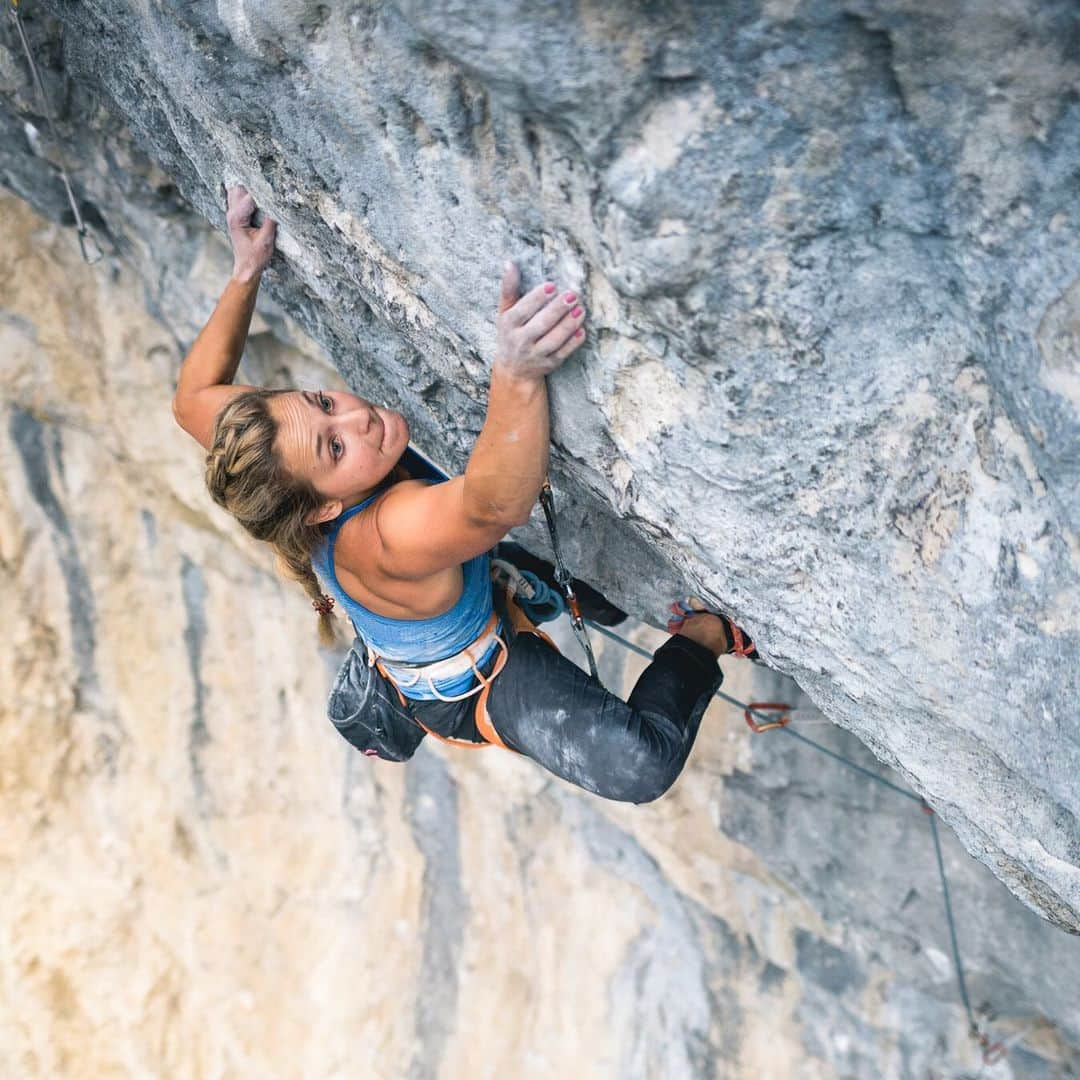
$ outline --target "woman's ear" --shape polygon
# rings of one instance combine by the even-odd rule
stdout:
[[[305,519],[305,524],[312,525],[316,525],[333,519],[340,515],[343,509],[343,505],[340,499],[335,499],[326,502],[317,510],[310,513]]]

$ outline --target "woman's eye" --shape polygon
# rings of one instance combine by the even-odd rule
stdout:
[[[320,395],[320,405],[325,408],[323,409],[329,413],[330,409],[326,405],[332,406],[332,401],[324,395]]]
[[[334,460],[336,460],[340,457],[342,452],[339,440],[335,438],[330,441],[331,451],[334,456]],[[337,448],[335,451],[335,445]]]

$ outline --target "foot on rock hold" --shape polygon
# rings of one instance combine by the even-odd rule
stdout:
[[[712,649],[717,655],[732,654],[761,662],[760,656],[750,638],[725,615],[708,607],[700,598],[691,596],[671,604],[672,617],[667,624],[668,632],[681,633]]]

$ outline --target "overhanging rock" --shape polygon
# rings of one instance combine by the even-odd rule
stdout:
[[[1080,321],[1080,67],[1074,54],[1080,19],[1072,2],[1014,4],[1008,12],[903,3],[623,4],[585,8],[570,19],[557,5],[401,3],[337,10],[320,3],[127,4],[46,0],[24,19],[58,117],[82,210],[110,248],[144,270],[148,303],[188,341],[195,335],[186,273],[200,250],[192,213],[223,225],[220,180],[239,178],[281,226],[269,295],[331,352],[355,388],[408,413],[418,446],[460,469],[482,422],[499,265],[517,257],[530,284],[549,275],[584,292],[591,342],[552,378],[553,466],[569,560],[626,610],[661,623],[668,597],[693,589],[732,613],[775,667],[794,676],[820,707],[910,780],[981,860],[1030,906],[1070,931],[1080,931],[1080,737],[1077,719],[1077,349]],[[41,153],[54,154],[12,25],[0,32],[0,181],[56,219],[67,213],[62,187]],[[539,516],[520,538],[543,548]]]

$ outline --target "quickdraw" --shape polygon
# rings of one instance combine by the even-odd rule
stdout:
[[[1003,1059],[1008,1054],[1008,1049],[1003,1041],[991,1042],[989,1035],[977,1030],[971,1033],[973,1038],[977,1041],[982,1051],[983,1064],[991,1065]]]
[[[94,265],[103,258],[103,253],[94,235],[88,232],[87,226],[82,217],[65,168],[61,164],[56,166],[59,170],[76,223],[80,248],[85,262],[89,265]],[[41,98],[50,134],[59,154],[61,143],[54,126],[52,114],[44,87],[32,55],[19,10],[19,0],[10,0],[9,12],[13,18],[36,85]],[[91,259],[87,252],[86,239],[87,235],[96,251],[96,257]]]
[[[547,478],[545,478],[539,497],[545,516],[555,560],[555,577],[565,597],[573,629],[588,659],[591,675],[599,682],[599,674],[597,665],[576,595],[572,586],[572,576],[563,561],[556,531],[554,499],[551,486]]]
[[[750,702],[744,710],[744,718],[751,730],[758,733],[787,726],[791,718],[792,707],[786,703],[768,702]],[[755,719],[754,713],[763,710],[774,711],[782,714],[774,721],[764,721]]]

